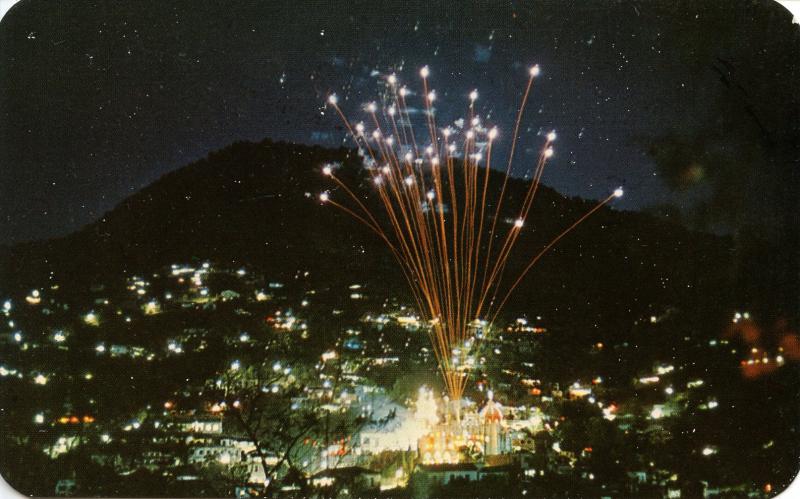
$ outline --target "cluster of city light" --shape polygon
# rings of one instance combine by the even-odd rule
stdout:
[[[19,378],[22,378],[22,373],[17,369],[11,368],[4,366],[0,365],[0,376],[4,377],[9,376],[15,376]]]
[[[182,345],[178,342],[174,340],[169,340],[167,346],[167,350],[172,353],[179,354],[183,353],[183,349]]]
[[[733,323],[738,323],[743,320],[750,320],[750,316],[749,312],[743,312],[745,313],[737,312],[736,312],[732,320]]]
[[[330,190],[318,195],[321,202],[335,206],[367,226],[383,240],[399,263],[416,301],[418,311],[425,322],[433,321],[429,334],[448,392],[453,399],[460,399],[469,373],[453,364],[453,350],[475,334],[469,325],[474,319],[484,319],[491,325],[517,286],[542,256],[575,227],[612,200],[624,194],[619,187],[557,236],[536,254],[508,286],[503,283],[510,254],[525,226],[547,162],[554,154],[555,131],[547,133],[535,165],[533,177],[517,208],[517,215],[506,232],[498,226],[511,172],[523,115],[534,80],[541,73],[538,65],[531,68],[511,137],[511,145],[501,181],[490,188],[494,144],[500,134],[496,127],[485,125],[475,109],[478,91],[471,91],[467,107],[468,117],[442,129],[437,125],[434,104],[439,95],[429,87],[430,67],[420,69],[426,133],[423,139],[415,133],[406,99],[411,93],[394,74],[387,76],[387,95],[383,107],[372,101],[364,107],[368,123],[351,123],[341,109],[336,94],[329,95],[328,103],[340,117],[354,142],[366,158],[367,170],[385,214],[382,221],[337,173],[337,165],[322,165],[322,174],[331,179],[350,201],[344,204],[334,199]],[[489,192],[499,190],[496,203],[491,207]]]
[[[149,283],[138,277],[134,276],[129,279],[129,284],[127,287],[128,290],[133,291],[139,296],[143,296],[147,293],[147,289],[146,289],[149,285]]]

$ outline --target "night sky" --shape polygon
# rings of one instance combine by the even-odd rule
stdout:
[[[798,27],[783,8],[769,1],[674,2],[471,2],[466,6],[428,2],[237,2],[159,1],[105,2],[22,0],[0,22],[0,244],[63,235],[95,220],[126,197],[165,173],[238,140],[280,139],[304,143],[341,144],[343,136],[338,120],[325,105],[325,97],[334,90],[348,114],[358,116],[360,103],[376,98],[386,75],[394,71],[411,86],[419,85],[418,68],[431,65],[431,84],[437,91],[441,124],[462,115],[470,89],[480,90],[479,109],[508,136],[530,65],[539,63],[543,75],[536,81],[523,127],[515,174],[524,175],[538,151],[542,133],[554,129],[560,133],[555,155],[543,181],[566,194],[600,198],[621,184],[627,191],[617,207],[650,211],[672,206],[685,213],[697,204],[722,199],[716,208],[727,213],[726,203],[778,211],[787,209],[773,191],[796,165],[798,62]]]

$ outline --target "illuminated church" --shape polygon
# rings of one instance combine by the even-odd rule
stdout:
[[[508,453],[511,447],[508,427],[505,421],[501,404],[495,401],[491,390],[485,405],[478,411],[473,404],[443,400],[442,407],[438,407],[432,393],[420,393],[415,417],[419,423],[425,425],[426,429],[418,441],[417,447],[422,464],[458,463],[471,460],[469,456],[493,456]],[[464,407],[456,407],[455,403],[461,403]]]

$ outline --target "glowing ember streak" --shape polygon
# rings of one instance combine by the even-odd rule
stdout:
[[[335,93],[327,98],[369,164],[383,166],[364,170],[376,187],[375,194],[383,208],[381,220],[347,184],[336,176],[335,169],[329,165],[321,169],[356,206],[349,207],[330,199],[327,191],[319,194],[319,200],[342,210],[368,227],[384,241],[400,265],[416,303],[421,322],[427,324],[434,353],[451,399],[460,400],[474,361],[471,352],[491,331],[495,320],[510,296],[530,270],[556,243],[602,207],[623,194],[622,187],[616,190],[564,230],[532,257],[510,286],[503,283],[507,263],[529,214],[548,159],[554,155],[555,131],[548,132],[535,165],[532,180],[524,190],[510,228],[504,229],[498,225],[510,175],[523,115],[534,80],[540,73],[539,65],[529,68],[529,76],[515,120],[507,162],[498,197],[487,203],[492,166],[492,148],[499,129],[485,127],[474,113],[474,103],[478,98],[477,89],[469,93],[469,118],[455,122],[456,128],[437,128],[432,103],[438,96],[428,87],[429,67],[420,68],[426,137],[423,142],[430,144],[423,149],[413,129],[406,98],[410,93],[405,85],[398,88],[398,77],[393,74],[387,77],[389,97],[380,113],[375,101],[363,107],[375,128],[368,141],[362,122],[353,127],[338,105]]]

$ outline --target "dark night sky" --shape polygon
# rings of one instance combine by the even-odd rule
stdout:
[[[169,171],[237,140],[282,139],[306,143],[340,144],[337,119],[323,106],[327,93],[336,90],[349,114],[357,113],[358,104],[376,97],[381,77],[394,70],[409,84],[416,85],[419,66],[430,64],[432,86],[438,90],[442,119],[461,114],[468,91],[478,87],[483,108],[507,135],[527,76],[526,67],[537,62],[544,70],[532,93],[515,173],[524,174],[542,139],[536,134],[554,127],[559,133],[556,155],[543,181],[566,194],[597,198],[624,183],[627,193],[618,206],[634,210],[667,203],[685,209],[728,181],[703,182],[702,167],[692,169],[694,181],[674,189],[683,177],[659,166],[649,151],[653,142],[674,135],[715,136],[714,149],[751,152],[748,168],[727,170],[730,176],[753,175],[754,203],[767,198],[782,173],[758,166],[767,149],[785,147],[797,122],[798,28],[780,6],[767,1],[673,2],[474,2],[468,7],[432,2],[236,2],[160,1],[105,2],[22,0],[0,22],[0,242],[15,242],[65,234],[97,219],[124,198]],[[692,154],[703,156],[695,141],[678,163],[692,165]],[[794,159],[785,152],[763,164]]]

